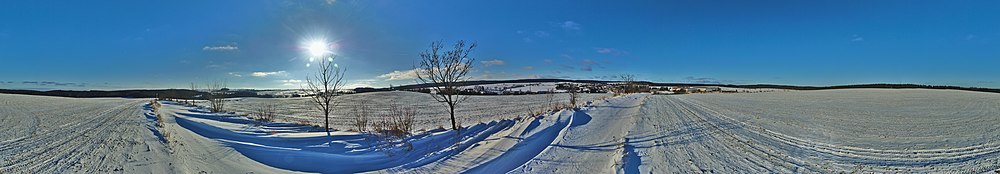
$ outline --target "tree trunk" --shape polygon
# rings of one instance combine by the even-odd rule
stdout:
[[[459,130],[459,129],[456,123],[455,112],[454,104],[449,103],[450,113],[451,121],[453,128],[453,130]]]
[[[325,120],[325,125],[324,125],[327,135],[327,136],[331,136],[329,126],[329,111],[325,111],[324,113],[325,117],[324,116]]]
[[[453,103],[448,103],[449,105],[451,120],[451,121],[453,128],[456,132],[455,136],[455,140],[454,144],[457,146],[459,144],[461,137],[461,131],[458,126],[456,122],[455,113],[455,107]],[[455,154],[459,153],[456,151],[454,151]]]

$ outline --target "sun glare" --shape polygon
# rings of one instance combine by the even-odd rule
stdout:
[[[327,42],[323,40],[314,40],[308,42],[304,44],[304,47],[308,54],[312,57],[321,57],[329,53],[330,53],[329,47]],[[312,58],[309,59],[312,60]]]

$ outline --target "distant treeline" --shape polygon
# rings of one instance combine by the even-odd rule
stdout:
[[[959,90],[983,92],[1000,93],[1000,89],[984,88],[968,87],[946,86],[927,85],[909,84],[867,84],[845,85],[831,86],[823,87],[801,86],[777,85],[760,84],[756,85],[715,85],[718,86],[740,88],[767,88],[780,89],[803,90],[818,90],[841,89],[862,89],[866,88],[887,89],[940,89]]]
[[[103,91],[94,90],[86,91],[55,90],[51,91],[18,90],[14,90],[0,89],[0,93],[51,96],[65,97],[84,98],[116,97],[131,98],[163,98],[186,99],[206,99],[204,97],[205,92],[196,91],[184,89],[171,89],[149,90],[125,90]],[[269,98],[274,96],[266,95],[259,95],[255,92],[229,91],[231,92],[226,92],[225,98],[244,97],[248,97]]]
[[[203,99],[205,92],[181,89],[142,90],[88,91],[75,91],[63,90],[45,91],[23,90],[14,90],[0,89],[0,93],[66,97],[85,98],[110,97],[139,98],[154,98],[159,97],[164,98],[187,99]],[[912,84],[862,84],[830,86],[822,87],[761,84],[746,85],[716,84],[678,83],[655,83],[642,81],[637,83],[653,86],[712,86],[753,89],[758,88],[801,90],[855,89],[867,88],[888,89],[942,89],[972,91],[983,92],[1000,93],[1000,89],[968,87],[924,85]],[[584,80],[546,79],[521,79],[519,80],[497,80],[475,81],[468,81],[461,83],[462,86],[483,85],[502,83],[539,83],[562,82],[589,83],[596,83],[603,84],[615,82],[616,81]],[[365,88],[363,92],[367,92],[401,90],[420,91],[424,88],[435,86],[432,84],[415,84],[411,85],[396,86],[388,88]],[[227,91],[224,98],[245,97],[270,98],[276,97],[271,95],[258,95],[258,93],[251,91]]]
[[[1000,89],[950,86],[921,85],[917,84],[859,84],[849,85],[827,86],[824,87],[810,86],[777,85],[769,84],[736,85],[730,84],[711,84],[689,83],[658,83],[643,81],[638,81],[639,84],[653,86],[712,86],[755,89],[760,88],[799,90],[817,90],[840,89],[861,89],[866,88],[889,89],[942,89],[959,90],[983,92],[1000,93]],[[461,83],[462,86],[495,84],[500,83],[556,83],[563,82],[586,83],[598,83],[603,84],[616,82],[618,81],[586,80],[545,79],[521,79],[517,80],[497,80],[469,81]],[[413,90],[435,86],[435,84],[415,84],[413,85],[405,85],[388,88],[376,89],[377,91],[396,90]]]

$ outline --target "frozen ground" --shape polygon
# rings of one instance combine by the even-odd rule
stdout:
[[[727,94],[656,95],[638,94],[594,101],[577,110],[563,110],[532,117],[522,117],[527,111],[508,109],[521,102],[539,105],[538,96],[482,96],[472,99],[470,109],[463,111],[466,127],[458,137],[454,131],[442,130],[418,131],[413,137],[403,140],[413,146],[385,146],[363,134],[338,130],[332,138],[310,126],[286,122],[264,123],[251,120],[239,114],[209,113],[203,109],[163,101],[164,128],[150,126],[156,121],[144,100],[118,99],[73,99],[12,95],[0,95],[1,113],[15,117],[3,117],[1,154],[4,161],[1,173],[113,172],[120,167],[124,173],[169,172],[248,173],[287,173],[302,172],[337,173],[360,172],[386,173],[808,173],[872,172],[883,173],[981,173],[997,171],[1000,165],[1000,132],[1000,94],[943,90],[891,90],[865,89]],[[36,135],[38,131],[57,130],[63,125],[91,125],[68,130],[78,130],[102,126],[91,118],[105,120],[117,119],[135,121],[76,136],[60,135],[62,131]],[[426,94],[390,92],[352,95],[351,102],[363,99],[413,104]],[[242,99],[232,105],[237,108],[257,102],[276,102],[293,106],[283,114],[292,119],[306,106],[303,99]],[[420,127],[431,129],[444,120],[442,115],[429,114],[439,103],[416,104],[425,120]],[[73,142],[79,141],[108,145],[47,145],[42,142]],[[101,150],[102,147],[140,150]],[[141,159],[134,163],[122,154]],[[56,109],[61,105],[74,105],[67,109]],[[56,120],[65,116],[79,120]],[[124,114],[103,114],[120,110]],[[121,136],[123,140],[105,140]],[[17,143],[35,143],[18,147]],[[97,163],[105,165],[72,165]]]

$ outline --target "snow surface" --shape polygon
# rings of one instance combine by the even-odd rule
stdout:
[[[328,137],[319,128],[290,121],[258,122],[237,113],[209,113],[204,109],[164,101],[159,113],[163,115],[165,126],[155,127],[156,118],[145,99],[79,99],[0,94],[0,156],[3,160],[0,173],[213,173],[345,173],[360,172],[383,173],[829,173],[852,172],[901,173],[984,173],[1000,170],[1000,94],[944,90],[853,89],[849,90],[794,91],[759,93],[664,95],[636,94],[589,102],[577,110],[554,111],[535,116],[524,116],[525,111],[511,108],[522,102],[541,106],[543,95],[473,97],[461,113],[465,127],[458,137],[454,131],[433,128],[447,121],[439,113],[440,104],[421,102],[428,94],[401,92],[380,92],[344,96],[348,104],[363,99],[420,106],[420,128],[427,128],[404,140],[413,145],[376,148],[381,142],[371,140],[369,135],[341,130]],[[272,102],[290,106],[281,111],[285,121],[309,112],[304,99],[238,99],[233,106]]]

